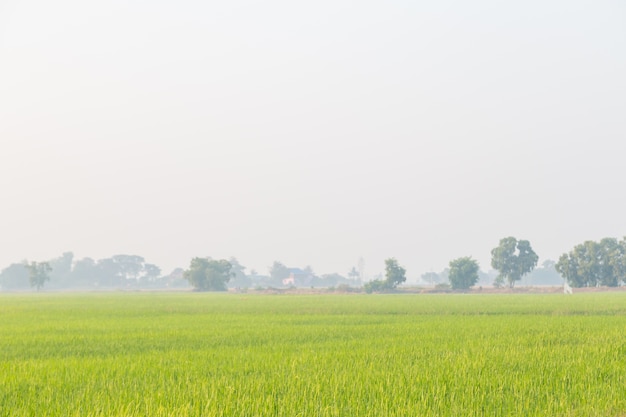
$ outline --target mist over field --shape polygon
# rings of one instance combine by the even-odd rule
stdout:
[[[138,255],[167,273],[188,267],[192,257],[236,258],[249,269],[265,275],[276,260],[294,269],[311,266],[317,275],[346,274],[362,260],[369,280],[383,273],[385,259],[396,258],[406,268],[408,281],[417,282],[425,272],[441,273],[452,259],[470,256],[488,273],[491,250],[507,235],[529,240],[542,262],[555,260],[581,242],[626,235],[622,161],[626,148],[626,5],[612,0],[503,3],[489,1],[393,2],[319,1],[309,4],[243,1],[212,3],[188,0],[173,3],[112,0],[108,2],[9,0],[0,4],[0,269],[25,260],[48,261],[72,250],[76,259],[104,260],[119,254]]]

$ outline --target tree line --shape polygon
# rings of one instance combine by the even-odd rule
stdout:
[[[55,289],[83,289],[145,287],[156,286],[174,281],[177,270],[165,276],[157,265],[146,262],[142,256],[121,254],[97,260],[88,257],[76,260],[72,252],[65,252],[60,257],[43,262],[33,262],[25,261],[12,264],[0,272],[0,285],[3,290],[20,290],[31,286],[39,290],[45,285]],[[178,273],[182,278],[182,269]]]
[[[570,252],[562,254],[553,267],[572,288],[603,286],[616,287],[626,283],[626,239],[605,238],[598,241],[586,241],[575,246]],[[537,265],[538,257],[527,240],[518,240],[513,237],[507,237],[500,240],[499,245],[491,251],[491,265],[498,273],[493,285],[498,287],[507,284],[510,288],[525,275],[531,272]],[[469,257],[455,259],[450,262],[449,278],[452,288],[464,289],[473,286],[478,280],[478,263]]]
[[[190,286],[198,291],[223,291],[229,287],[244,288],[268,286],[361,287],[368,293],[392,291],[406,281],[406,269],[394,258],[385,259],[385,276],[364,283],[361,273],[353,267],[346,276],[335,273],[318,276],[310,266],[303,268],[289,268],[277,260],[269,267],[269,275],[261,275],[253,270],[246,274],[245,267],[234,258],[217,260],[207,257],[194,257],[186,270],[179,268],[164,276],[158,266],[146,262],[143,257],[134,255],[118,255],[98,260],[90,258],[74,259],[73,252],[67,252],[58,258],[44,262],[25,262],[12,264],[0,272],[0,288],[4,290],[18,290],[30,286],[38,290],[48,283],[53,288],[77,288],[81,289],[112,288],[170,288]],[[626,278],[626,239],[604,238],[598,242],[585,241],[560,257],[558,262],[546,261],[544,267],[553,268],[571,287],[617,286],[624,285]],[[514,237],[504,237],[491,252],[491,266],[497,273],[492,284],[497,287],[507,286],[511,288],[526,275],[534,270],[539,259],[528,240],[519,240]],[[453,289],[469,289],[477,284],[481,270],[477,261],[470,256],[453,259],[445,272],[446,284]],[[428,273],[421,276],[434,284],[438,274]]]
[[[498,246],[492,250],[492,267],[499,272],[493,285],[500,286],[507,284],[510,288],[537,265],[538,257],[527,240],[518,240],[513,237],[508,237],[501,240]],[[191,262],[189,269],[184,272],[184,276],[198,291],[213,290],[226,290],[228,281],[235,275],[231,272],[231,264],[225,260],[215,260],[208,258],[194,258]],[[470,257],[463,257],[450,261],[448,277],[452,289],[468,289],[475,285],[478,280],[479,264]],[[395,258],[385,259],[385,278],[375,279],[364,284],[363,288],[367,293],[392,291],[406,281],[406,269],[400,265]],[[275,262],[270,269],[270,274],[279,278],[294,274],[289,269],[279,262]],[[307,275],[307,271],[302,271]]]

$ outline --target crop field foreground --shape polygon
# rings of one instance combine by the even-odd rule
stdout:
[[[405,295],[287,295],[168,293],[10,294],[0,296],[0,416],[399,416],[626,416],[626,292],[611,293],[563,294]]]

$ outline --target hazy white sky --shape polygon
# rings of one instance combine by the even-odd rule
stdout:
[[[625,157],[626,153],[626,4],[621,0],[504,1],[391,1],[321,0],[313,2],[275,1],[158,1],[0,0],[0,269],[20,260],[46,260],[71,250],[79,257],[103,258],[119,253],[138,254],[167,271],[176,266],[187,267],[192,256],[237,257],[245,265],[264,273],[275,259],[291,266],[311,265],[317,273],[346,272],[363,256],[368,274],[382,271],[384,258],[396,257],[412,279],[429,270],[441,271],[452,258],[471,255],[489,270],[490,251],[505,235],[528,239],[542,259],[553,259],[583,240],[626,235]]]

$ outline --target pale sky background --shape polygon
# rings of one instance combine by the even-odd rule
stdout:
[[[291,266],[311,265],[317,273],[346,272],[363,256],[368,275],[382,271],[384,258],[396,257],[412,280],[428,270],[441,271],[453,258],[471,255],[489,270],[490,250],[506,235],[529,240],[541,259],[554,259],[584,240],[626,236],[626,4],[623,0],[437,1],[175,1],[0,0],[0,269],[24,259],[43,261],[68,251],[98,259],[121,253],[141,255],[167,272],[176,266],[187,267],[192,256],[236,257],[245,265],[264,273],[275,259]]]

